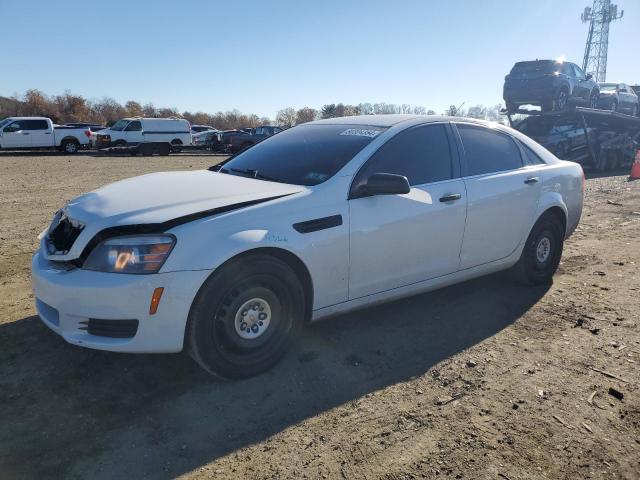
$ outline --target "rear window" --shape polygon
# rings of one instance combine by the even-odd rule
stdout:
[[[319,184],[330,178],[344,166],[360,151],[386,129],[364,125],[302,125],[284,131],[267,139],[244,151],[227,161],[219,170],[220,172],[258,178],[292,184],[310,186]]]
[[[510,73],[513,77],[523,77],[523,78],[542,75],[554,72],[561,69],[559,64],[557,62],[549,61],[535,61],[533,62],[520,62],[515,64]]]

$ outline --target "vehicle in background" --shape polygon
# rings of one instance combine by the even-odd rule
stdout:
[[[42,117],[10,117],[0,121],[0,149],[49,149],[54,148],[69,154],[76,154],[79,149],[89,146],[91,133],[89,129],[54,125],[50,118]]]
[[[192,135],[192,146],[199,149],[209,149],[213,150],[214,145],[218,144],[218,131],[204,131],[199,133]]]
[[[265,125],[250,129],[249,130],[248,135],[229,135],[221,141],[231,153],[236,153],[249,147],[261,141],[282,131],[281,127]]]
[[[65,126],[67,126],[77,128],[88,128],[91,132],[95,132],[100,131],[108,127],[99,124],[87,123],[66,123]]]
[[[173,151],[180,151],[182,147],[192,144],[190,123],[185,119],[163,118],[125,118],[118,121],[113,125],[92,135],[92,141],[97,148],[133,146],[147,142],[167,142],[171,144]]]
[[[477,120],[435,116],[373,115],[328,119],[293,127],[207,170],[156,173],[120,181],[74,199],[60,209],[40,239],[40,248],[32,258],[32,282],[37,312],[44,323],[68,342],[81,347],[132,353],[177,352],[185,349],[206,371],[228,378],[251,377],[275,365],[306,323],[420,293],[508,269],[525,285],[549,284],[561,260],[564,240],[575,232],[583,207],[584,177],[580,165],[558,159],[529,138],[509,128]]]
[[[551,116],[543,115],[535,115],[529,116],[517,123],[514,127],[546,148],[556,156],[561,159],[569,160],[588,155],[587,142],[584,128],[577,116],[569,114],[565,115],[555,115]]]
[[[640,99],[640,85],[631,85],[630,87],[634,92]]]
[[[599,108],[632,115],[637,117],[639,110],[639,101],[638,96],[634,90],[629,86],[623,83],[600,83],[600,97],[598,103]]]
[[[211,126],[205,125],[191,125],[191,131],[192,135],[207,131],[213,131],[215,132],[219,130]]]
[[[594,81],[591,74],[586,74],[575,63],[550,60],[518,61],[504,80],[503,95],[508,112],[514,113],[523,105],[533,105],[540,106],[542,111],[563,111],[571,105],[577,105],[596,108],[600,91],[598,83]]]

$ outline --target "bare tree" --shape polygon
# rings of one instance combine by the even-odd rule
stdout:
[[[287,127],[292,127],[296,122],[296,117],[297,117],[295,109],[291,107],[288,107],[278,111],[276,117],[276,123],[280,126]]]
[[[303,107],[296,112],[295,124],[300,124],[308,122],[315,120],[318,115],[318,111],[312,108],[308,107]]]

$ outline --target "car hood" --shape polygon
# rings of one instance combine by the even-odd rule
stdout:
[[[99,232],[107,228],[127,225],[180,223],[211,214],[215,214],[217,209],[231,209],[235,206],[241,208],[262,200],[267,200],[306,191],[307,187],[260,180],[204,170],[196,171],[161,172],[131,178],[113,183],[73,199],[63,208],[63,214],[77,224],[82,225],[82,231],[67,254],[56,254],[55,258],[61,260],[77,258],[86,244]]]

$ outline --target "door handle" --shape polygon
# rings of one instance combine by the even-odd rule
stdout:
[[[45,134],[49,135],[52,133],[50,132],[45,132]]]
[[[529,177],[523,182],[526,184],[534,184],[538,182],[539,181],[539,177]]]
[[[22,132],[23,135],[28,135],[31,133],[27,132]]]
[[[443,196],[439,199],[439,201],[445,203],[445,202],[449,202],[459,200],[462,198],[461,194],[457,193],[453,194],[447,194]]]

